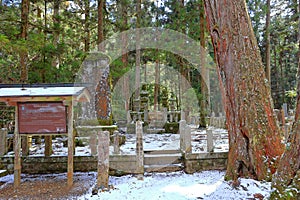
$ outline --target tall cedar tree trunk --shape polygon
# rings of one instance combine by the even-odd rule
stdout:
[[[99,45],[104,41],[103,24],[103,12],[104,4],[105,0],[98,0],[98,37],[97,41],[98,45],[98,50],[101,51],[102,46]]]
[[[159,83],[160,85],[160,71],[159,60],[158,55],[159,57],[158,49],[156,49],[156,53],[155,70],[155,77],[154,94],[154,111],[156,111],[160,109],[159,104],[159,99],[160,87]]]
[[[207,16],[208,26],[213,43],[224,104],[226,115],[226,119],[229,137],[229,149],[227,170],[225,179],[236,181],[238,177],[248,177],[260,180],[264,179],[268,181],[276,170],[279,159],[283,152],[283,145],[281,142],[281,135],[277,123],[273,114],[273,107],[271,99],[270,88],[266,79],[264,68],[260,54],[248,14],[245,0],[228,1],[226,0],[205,0],[205,7]]]
[[[300,115],[300,56],[300,16],[298,19],[298,44],[299,48],[298,53],[298,72],[297,77],[298,81],[297,92],[297,102],[296,107],[295,120],[292,127],[292,131],[290,134],[287,142],[285,151],[280,161],[277,171],[273,176],[272,185],[276,190],[272,193],[271,198],[274,199],[279,198],[279,197],[288,199],[288,197],[291,197],[290,193],[293,193],[293,197],[296,199],[300,199],[300,158]],[[298,6],[298,13],[300,13],[300,0]]]
[[[200,31],[200,42],[201,48],[200,52],[201,72],[200,80],[201,82],[201,92],[202,98],[200,102],[200,118],[199,127],[206,127],[207,122],[206,121],[206,116],[208,112],[209,108],[209,72],[205,65],[206,61],[206,55],[204,50],[206,45],[205,42],[205,29],[206,31],[205,21],[204,0],[200,0],[199,7],[200,27],[199,25]]]
[[[44,49],[46,49],[47,41],[47,35],[49,30],[47,22],[47,2],[49,1],[45,0],[44,3],[44,29],[43,33],[44,41],[43,46],[44,44]],[[44,66],[42,70],[40,72],[40,76],[42,80],[43,83],[47,82],[46,81],[46,66],[45,68],[47,60],[46,57],[46,51],[43,51],[43,62]]]
[[[27,40],[27,35],[29,22],[28,18],[29,14],[29,10],[30,2],[29,0],[22,0],[21,15],[21,39],[25,41]],[[28,80],[28,70],[27,66],[28,58],[28,53],[26,47],[22,49],[20,53],[20,70],[21,68],[20,80],[22,83],[26,83]],[[29,154],[28,137],[22,137],[22,150],[24,155],[28,155]]]
[[[95,107],[97,118],[101,126],[102,125],[111,125],[112,123],[111,108],[111,101],[110,103],[111,97],[110,86],[109,75],[109,71],[103,70],[101,71],[100,72],[100,78],[98,84],[96,88],[95,101]],[[104,52],[104,46],[100,44],[104,41],[104,18],[103,13],[105,2],[105,0],[98,0],[98,41],[97,39],[98,45],[98,51],[100,52]],[[106,69],[105,66],[100,66],[102,67]]]
[[[271,74],[270,57],[270,18],[271,20],[270,11],[270,0],[267,0],[267,5],[266,22],[266,33],[265,31],[266,37],[265,35],[266,43],[266,47],[265,45],[266,50],[265,54],[266,70],[266,78],[268,79],[270,86],[271,84]]]
[[[25,41],[27,38],[27,34],[29,22],[28,20],[30,1],[28,0],[22,0],[21,13],[21,38]],[[28,71],[27,67],[28,55],[27,50],[23,50],[27,48],[24,48],[20,53],[20,70],[21,68],[20,79],[22,83],[24,83],[28,81]]]
[[[121,13],[118,14],[121,16],[121,22],[120,31],[121,33],[127,30],[128,30],[128,26],[127,17],[128,19],[127,12],[127,1],[123,1],[119,2],[120,4],[120,9]],[[123,81],[123,86],[122,91],[125,98],[126,99],[125,104],[125,109],[126,111],[130,110],[130,105],[129,82],[129,75],[125,73]],[[128,57],[127,48],[128,38],[127,34],[122,34],[122,58],[123,68],[126,69],[127,69],[128,65]]]
[[[159,57],[159,52],[158,48],[156,48],[156,52],[155,69],[155,77],[154,94],[154,111],[156,111],[160,109],[159,104],[160,103],[159,101],[160,85],[160,74]],[[159,19],[158,12],[157,10],[156,17],[156,28],[158,28],[159,24]],[[158,2],[157,3],[157,7],[159,7]],[[155,36],[158,37],[158,35]],[[157,40],[159,40],[158,38]]]
[[[136,96],[134,97],[137,99],[139,99],[140,93],[140,79],[141,81],[140,72],[141,59],[140,42],[140,33],[139,29],[141,25],[141,0],[137,0],[136,11],[137,15],[136,30],[136,70],[135,74],[136,73],[135,77],[136,79],[135,83],[137,90],[135,93]]]
[[[53,66],[51,67],[55,67],[59,68],[61,58],[60,55],[59,51],[60,51],[58,47],[60,34],[60,27],[61,29],[60,22],[60,18],[59,13],[61,0],[54,0],[53,3],[53,23],[54,27],[53,36],[53,45],[57,50],[53,57],[51,65]],[[57,81],[58,75],[59,77],[58,71],[55,71],[55,76]]]
[[[85,34],[84,45],[85,43],[84,48],[85,52],[89,52],[90,50],[90,2],[89,0],[85,0],[84,3],[84,13],[85,17],[84,22],[84,28]],[[102,34],[103,35],[103,28],[102,30],[99,31],[102,32],[100,35]],[[104,22],[99,22],[101,23],[100,25]],[[102,40],[103,40],[103,36],[102,35],[101,38],[102,36]],[[102,19],[103,21],[103,16]],[[99,40],[100,42],[100,39]]]
[[[183,77],[188,81],[182,80],[181,80],[180,84],[181,88],[181,92],[182,96],[180,97],[183,97],[183,95],[189,88],[187,87],[189,87],[186,83],[187,81],[190,82],[189,71],[190,71],[189,67],[181,56],[178,56],[178,60],[182,77],[183,79]],[[177,10],[178,8],[177,13],[178,15],[180,20],[177,20],[177,26],[180,27],[179,31],[184,34],[186,35],[187,34],[186,25],[186,11],[187,13],[185,6],[185,0],[181,0],[177,2],[179,3]],[[189,109],[188,107],[188,109],[187,112]],[[182,100],[181,101],[182,103]],[[182,107],[181,108],[182,110]]]

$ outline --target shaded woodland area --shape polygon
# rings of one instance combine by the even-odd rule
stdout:
[[[295,199],[299,197],[300,163],[300,140],[299,115],[300,111],[299,78],[296,74],[299,70],[300,4],[297,0],[290,1],[252,0],[240,0],[232,2],[220,0],[180,0],[150,1],[132,0],[64,1],[60,0],[44,1],[37,0],[33,1],[25,0],[19,1],[1,0],[0,5],[0,83],[50,83],[73,82],[82,63],[90,51],[97,49],[99,44],[114,34],[141,27],[155,27],[175,30],[188,36],[201,44],[216,62],[217,68],[208,70],[208,74],[215,69],[218,76],[210,78],[219,78],[230,141],[229,159],[226,178],[238,182],[238,177],[249,177],[261,180],[273,180],[273,186],[278,189],[274,192],[273,198],[286,198]],[[200,102],[200,121],[205,127],[205,117],[210,115],[213,107],[222,100],[211,97],[199,73],[188,61],[177,55],[157,49],[144,49],[124,54],[110,64],[110,72],[111,88],[127,72],[133,68],[143,75],[135,80],[137,85],[147,78],[147,71],[151,65],[156,78],[161,75],[162,66],[168,66],[177,71],[190,82]],[[281,109],[285,102],[287,105],[289,114],[295,117],[293,128],[285,143],[281,142],[283,135],[272,109]],[[149,87],[151,104],[154,108],[164,89],[159,87],[159,82]],[[179,92],[179,102],[181,101],[179,87],[175,86],[167,92]],[[122,42],[126,43],[126,37]]]

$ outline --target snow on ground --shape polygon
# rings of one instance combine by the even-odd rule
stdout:
[[[114,188],[104,192],[100,192],[96,195],[92,195],[92,190],[94,186],[89,189],[88,193],[78,199],[92,199],[110,200],[114,199],[145,200],[169,200],[204,199],[210,200],[223,199],[253,199],[255,195],[260,194],[268,198],[271,190],[270,182],[260,182],[250,179],[240,179],[241,185],[237,188],[233,188],[229,182],[224,181],[225,172],[221,171],[203,171],[203,172],[191,174],[186,174],[183,172],[161,173],[146,173],[143,181],[131,175],[119,177],[110,176],[109,183]],[[179,134],[144,134],[144,150],[156,150],[179,149]],[[193,152],[201,153],[207,151],[206,135],[206,131],[197,129],[192,127],[192,140]],[[227,130],[212,128],[214,135],[214,152],[228,152],[228,139]],[[126,134],[126,144],[121,146],[121,154],[135,154],[136,140],[135,135]],[[63,142],[64,138],[54,138],[53,144],[54,155],[67,155],[67,147],[63,147]],[[42,156],[44,151],[44,144],[39,145],[33,145],[31,149],[31,155]],[[76,155],[90,155],[90,147],[87,145],[83,147],[76,147]],[[13,175],[9,175],[4,177],[0,178],[0,182],[6,182],[0,189],[4,187],[8,183],[13,183]],[[82,173],[89,177],[93,173],[95,186],[96,180],[96,172]],[[47,178],[47,174],[31,177],[37,179]],[[56,174],[54,175],[66,179],[66,173],[62,174]],[[30,180],[30,175],[22,175],[22,181],[24,176]],[[109,150],[113,151],[112,145]]]
[[[200,173],[186,174],[182,172],[145,174],[144,180],[138,180],[134,176],[113,177],[110,178],[110,184],[116,188],[107,192],[101,192],[96,195],[92,195],[91,191],[80,199],[100,199],[105,200],[118,199],[141,200],[180,200],[197,199],[218,200],[222,199],[226,200],[235,199],[242,199],[253,198],[255,194],[260,194],[268,198],[271,190],[270,183],[266,182],[263,183],[249,179],[241,179],[241,186],[235,189],[231,186],[229,182],[224,181],[225,172],[215,171],[204,171]]]
[[[263,195],[266,199],[272,190],[269,182],[260,182],[249,179],[240,179],[241,185],[237,188],[233,188],[229,182],[224,181],[225,171],[203,171],[203,172],[191,174],[186,174],[183,172],[161,173],[151,173],[145,174],[144,180],[137,180],[137,178],[131,175],[116,177],[111,176],[109,179],[109,183],[113,189],[103,192],[100,191],[97,195],[92,195],[92,186],[86,194],[76,199],[107,200],[117,200],[121,199],[136,200],[180,200],[199,199],[214,200],[249,199],[254,199],[254,195]],[[31,179],[38,180],[44,180],[52,176],[46,175],[34,176],[22,174],[22,181]],[[8,183],[13,183],[13,175],[7,175],[7,176],[0,178],[0,182],[6,182],[6,184],[0,186],[0,190]],[[96,182],[96,172],[90,172],[90,173],[80,173],[80,176],[91,176],[91,173],[94,177],[94,186]],[[55,174],[57,180],[66,179],[66,173],[61,174]],[[83,180],[89,180],[88,178]]]

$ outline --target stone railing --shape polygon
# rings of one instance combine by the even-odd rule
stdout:
[[[137,121],[142,121],[146,122],[151,121],[149,122],[156,120],[154,121],[171,122],[179,122],[181,112],[179,111],[150,111],[148,112],[147,110],[143,112],[129,111],[128,110],[127,119],[127,123],[134,123]]]

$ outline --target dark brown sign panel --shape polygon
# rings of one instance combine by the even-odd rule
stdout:
[[[19,133],[24,134],[28,133],[31,134],[38,133],[36,134],[53,133],[67,133],[67,123],[66,108],[62,102],[32,102],[28,103],[18,103],[19,119]]]

